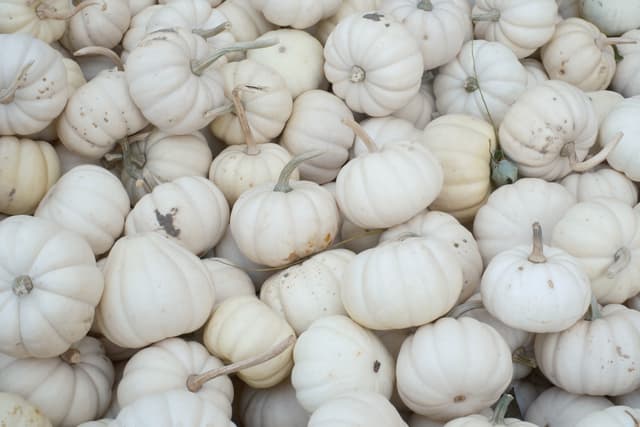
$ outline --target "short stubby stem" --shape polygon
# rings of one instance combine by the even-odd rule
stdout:
[[[64,361],[70,364],[76,364],[80,362],[81,360],[81,354],[79,350],[72,348],[71,348],[64,353],[60,355],[60,358]]]
[[[366,73],[364,69],[359,66],[355,65],[351,67],[350,74],[350,81],[353,83],[358,83],[363,82],[366,78]]]
[[[464,87],[465,91],[469,93],[471,93],[479,89],[479,86],[477,78],[473,77],[469,77],[465,80]]]
[[[472,15],[472,22],[489,21],[496,22],[500,20],[501,14],[500,10],[496,8],[492,9],[488,12],[480,14],[474,15]]]
[[[20,275],[14,279],[13,283],[12,288],[13,293],[17,296],[24,296],[30,294],[34,287],[33,282],[30,276],[26,275]]]
[[[607,278],[612,279],[629,265],[631,258],[631,251],[626,247],[621,247],[616,251],[614,255],[614,259],[612,263],[608,268],[606,274]]]
[[[535,356],[529,354],[525,348],[521,347],[517,349],[512,353],[512,362],[515,363],[532,368],[533,369],[537,368],[537,364],[536,361]]]
[[[534,263],[545,263],[547,260],[543,252],[543,247],[542,230],[541,226],[539,222],[535,222],[532,226],[533,236],[533,242],[532,251],[527,260]]]
[[[0,104],[8,104],[14,101],[16,91],[19,90],[20,82],[26,80],[26,75],[28,71],[35,61],[31,61],[23,66],[19,73],[11,84],[6,88],[0,90]]]
[[[433,9],[433,5],[431,1],[432,0],[418,0],[418,2],[416,6],[418,10],[419,9],[425,11],[432,11]]]

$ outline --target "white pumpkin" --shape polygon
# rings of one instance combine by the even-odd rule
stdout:
[[[540,394],[531,404],[527,410],[525,416],[525,420],[540,426],[561,427],[575,427],[576,423],[586,416],[594,412],[613,406],[612,402],[603,397],[574,394],[556,387],[551,387]]]
[[[472,40],[465,43],[456,58],[447,64],[440,68],[434,82],[434,92],[438,111],[443,114],[458,113],[469,114],[487,120],[495,126],[499,126],[509,108],[527,88],[528,75],[524,67],[513,52],[507,47],[500,43],[481,40]]]
[[[462,270],[463,276],[463,286],[458,302],[463,301],[470,297],[476,290],[479,284],[483,270],[483,263],[476,240],[469,230],[463,226],[452,216],[446,213],[435,211],[424,211],[403,224],[389,228],[380,235],[380,242],[399,238],[407,233],[417,235],[429,239],[440,240],[453,250]]]
[[[49,44],[59,39],[63,34],[65,30],[65,19],[71,16],[76,10],[72,10],[72,4],[65,0],[59,0],[44,2],[29,2],[22,0],[3,0],[0,4],[4,13],[0,16],[0,34],[23,33],[27,33]]]
[[[527,57],[550,40],[554,33],[558,11],[556,0],[539,0],[535,1],[521,0],[477,0],[472,11],[472,19],[475,24],[475,36],[480,39],[499,42],[510,48],[518,58]]]
[[[593,304],[591,319],[579,321],[569,328],[561,332],[536,335],[534,348],[538,367],[547,378],[557,386],[572,393],[598,396],[626,394],[640,386],[640,371],[636,368],[640,361],[640,313],[621,305],[611,304],[604,307],[601,312]]]
[[[549,80],[549,78],[543,65],[539,60],[532,58],[527,58],[520,61],[523,65],[528,75],[527,90],[535,86],[539,83],[544,81]]]
[[[599,427],[603,426],[612,427],[634,427],[640,424],[640,410],[625,406],[613,406],[590,414],[579,421],[576,425],[576,427]]]
[[[611,197],[619,200],[633,207],[638,203],[638,189],[634,183],[623,174],[605,166],[601,166],[582,173],[571,173],[559,182],[573,194],[578,202],[590,201],[600,197]]]
[[[241,269],[250,276],[257,290],[259,289],[263,282],[275,272],[278,268],[270,268],[252,261],[246,257],[238,247],[232,234],[229,226],[227,230],[218,244],[214,249],[215,256],[229,260],[233,266]]]
[[[513,396],[507,394],[502,396],[491,416],[485,416],[481,414],[476,414],[452,420],[445,424],[444,427],[503,427],[507,426],[518,427],[539,427],[534,424],[514,418],[505,418],[506,412],[510,403],[513,399]]]
[[[246,295],[255,295],[256,289],[249,275],[241,268],[236,266],[230,261],[223,258],[211,257],[213,258],[204,258],[202,261],[210,274],[216,297],[214,306],[214,310],[225,300],[235,296]]]
[[[279,73],[283,78],[294,100],[301,93],[311,90],[320,88],[323,83],[323,67],[322,46],[319,41],[304,31],[300,30],[283,28],[266,32],[256,39],[256,43],[276,39],[277,43],[263,49],[252,50],[246,53],[247,58],[262,65],[267,66]],[[278,0],[267,0],[276,3]]]
[[[295,333],[289,324],[270,308],[254,296],[238,296],[226,300],[217,308],[206,325],[203,338],[204,344],[212,354],[225,360],[235,363],[248,358],[259,356],[268,351],[276,345],[281,348],[276,356],[254,366],[239,370],[237,374],[242,381],[254,388],[267,388],[276,385],[290,374],[293,363],[292,356],[295,339]]]
[[[239,399],[239,415],[245,427],[295,427],[306,426],[309,420],[310,415],[300,404],[296,399],[295,390],[289,381],[284,381],[273,387],[266,389],[254,389],[247,386],[242,388]]]
[[[448,421],[453,418],[470,415],[495,403],[511,381],[513,371],[511,352],[506,342],[494,328],[471,318],[456,319],[446,317],[418,328],[415,333],[403,342],[396,364],[397,387],[403,401],[412,411],[436,420]]]
[[[54,149],[49,143],[42,141],[34,141],[30,139],[20,139],[10,136],[0,138],[0,212],[12,215],[33,213],[39,203],[49,189],[53,186],[60,176],[60,161]]]
[[[640,144],[638,138],[640,134],[640,123],[635,119],[636,115],[640,110],[640,96],[636,96],[622,100],[616,104],[602,122],[600,127],[599,140],[600,144],[604,146],[611,144],[611,140],[618,132],[622,132],[624,135],[617,145],[613,148],[607,157],[607,161],[611,167],[623,173],[633,181],[640,181]]]
[[[391,116],[367,118],[358,123],[364,132],[378,148],[382,148],[386,144],[393,143],[404,140],[422,140],[423,131],[415,127],[409,120],[398,118],[392,115]],[[350,152],[350,158],[358,157],[368,154],[369,150],[367,144],[359,133],[356,133],[356,137]]]
[[[131,16],[131,12],[128,6],[128,0],[100,0],[100,2],[84,8],[82,12],[75,15],[69,19],[65,33],[61,39],[61,43],[71,52],[90,46],[100,46],[108,48],[113,48],[119,43],[130,24]]]
[[[453,114],[446,114],[435,119],[425,127],[423,139],[424,143],[440,162],[444,173],[444,181],[442,189],[434,202],[430,205],[430,209],[449,213],[464,224],[472,221],[476,213],[485,202],[491,191],[491,161],[496,149],[496,136],[493,127],[485,121],[473,116]]]
[[[352,391],[340,395],[324,403],[317,409],[312,414],[309,420],[308,427],[333,427],[363,425],[371,427],[408,427],[394,406],[381,394],[370,391]]]
[[[593,24],[580,18],[568,18],[558,23],[550,41],[541,48],[541,59],[550,78],[568,82],[585,91],[594,91],[604,89],[608,87],[614,75],[616,66],[612,41],[607,40],[606,36]]]
[[[382,330],[397,329],[420,326],[429,323],[448,312],[455,304],[462,290],[463,278],[461,266],[453,249],[446,243],[441,240],[410,236],[388,241],[376,247],[359,253],[349,264],[344,271],[340,289],[344,306],[350,317],[360,324],[370,329]]]
[[[204,253],[215,246],[222,237],[229,222],[229,206],[222,192],[210,181],[204,177],[192,176],[185,176],[170,182],[161,184],[155,187],[152,192],[142,197],[126,218],[125,228],[125,236],[150,231],[158,232],[177,239],[183,246],[196,255]]]
[[[320,149],[325,152],[316,158],[310,159],[301,164],[299,168],[301,178],[321,184],[334,180],[342,167],[349,157],[349,152],[354,142],[354,131],[342,123],[342,119],[353,119],[353,114],[341,99],[331,93],[320,90],[310,90],[298,96],[293,105],[293,110],[280,139],[280,143],[293,155],[297,155],[307,151]]]
[[[599,124],[601,124],[612,109],[621,101],[625,99],[620,93],[609,90],[600,90],[602,91],[586,92],[595,109]],[[597,142],[591,149],[599,147]]]
[[[263,14],[268,21],[281,27],[291,27],[297,29],[304,29],[312,26],[321,20],[332,16],[339,8],[341,0],[251,0],[252,6]]]
[[[640,95],[640,81],[637,76],[638,71],[640,71],[640,49],[638,46],[640,43],[640,30],[633,29],[624,33],[620,38],[630,41],[635,41],[635,43],[630,43],[620,44],[616,46],[617,51],[620,58],[616,64],[616,70],[611,85],[615,91],[625,97]]]
[[[467,35],[471,31],[470,10],[468,2],[464,0],[383,0],[379,2],[381,9],[406,27],[419,45],[421,50],[425,70],[432,70],[453,60],[462,47]]]
[[[260,290],[260,299],[278,313],[284,317],[293,328],[297,334],[304,332],[316,318],[333,315],[346,315],[340,293],[344,286],[342,279],[345,270],[354,261],[355,253],[345,249],[334,249],[321,252],[311,257],[300,264],[294,265],[273,275],[264,282]]]
[[[605,3],[601,3],[594,0],[579,0],[579,6],[580,16],[594,24],[607,35],[612,36],[619,35],[627,31],[640,27],[640,4],[622,0],[610,0]]]
[[[121,43],[122,48],[121,57],[122,61],[126,62],[129,54],[147,34],[147,25],[152,17],[157,11],[162,10],[164,6],[160,4],[153,4],[132,15],[129,27],[123,37]]]
[[[556,225],[554,229],[551,244],[573,255],[582,265],[589,277],[594,296],[602,303],[621,303],[640,292],[638,281],[640,274],[640,211],[633,209],[623,202],[610,198],[601,198],[579,203],[569,209]]]
[[[308,411],[313,412],[324,404],[340,394],[351,392],[376,392],[387,398],[391,396],[394,382],[394,363],[393,359],[378,337],[371,332],[363,328],[346,316],[335,315],[320,318],[314,321],[307,330],[300,335],[294,350],[294,364],[291,379],[298,401]]]
[[[3,424],[8,427],[52,427],[50,420],[46,418],[38,408],[17,394],[0,392],[0,425]]]
[[[0,34],[0,44],[4,45],[3,59],[0,71],[0,135],[26,135],[41,131],[55,119],[62,111],[67,101],[69,95],[65,68],[60,54],[44,42],[30,35],[22,33]]]
[[[350,15],[359,12],[365,12],[375,10],[378,6],[381,0],[343,0],[340,5],[337,11],[331,16],[318,22],[316,25],[309,29],[316,38],[324,45],[330,33],[334,30],[336,26],[341,20]]]
[[[231,25],[230,31],[237,41],[250,41],[254,40],[263,34],[276,28],[277,27],[265,19],[263,14],[253,7],[250,0],[224,0],[216,9],[223,14]]]
[[[155,232],[149,232],[121,237],[111,249],[104,268],[105,290],[96,315],[97,327],[113,343],[123,347],[134,348],[142,347],[166,338],[194,331],[203,325],[211,313],[215,298],[215,293],[208,271],[197,257],[173,240]]]
[[[95,255],[99,255],[108,251],[123,231],[125,218],[130,211],[130,202],[126,191],[118,178],[104,168],[92,165],[80,165],[63,175],[47,193],[36,209],[34,216],[44,218],[56,223],[65,228],[75,232],[87,240]]]
[[[432,119],[436,110],[436,106],[433,91],[433,82],[434,76],[431,71],[424,71],[422,79],[422,83],[419,91],[414,97],[409,100],[405,106],[393,112],[392,116],[406,120],[412,123],[417,129],[424,129]]]
[[[83,422],[98,418],[105,412],[111,400],[111,390],[114,379],[113,363],[105,356],[102,344],[96,338],[86,337],[72,345],[61,357],[16,359],[0,353],[0,389],[21,395],[40,409],[51,421],[53,425],[60,427],[74,427]]]
[[[206,382],[198,389],[190,389],[188,381],[189,377],[222,367],[223,363],[218,359],[211,355],[203,345],[194,341],[188,341],[178,338],[169,338],[139,351],[127,362],[117,389],[117,397],[119,406],[123,408],[146,396],[173,390],[187,390],[196,394],[205,401],[214,405],[231,418],[231,404],[233,397],[233,386],[228,376],[223,375]]]
[[[5,327],[0,330],[0,352],[13,357],[54,357],[66,351],[72,344],[86,335],[92,325],[95,309],[103,292],[103,277],[96,265],[94,256],[88,243],[78,235],[63,229],[56,224],[46,220],[22,215],[16,215],[4,220],[0,224],[0,293],[3,304],[0,310],[0,321]]]
[[[424,64],[418,43],[404,26],[387,13],[375,11],[350,15],[342,20],[328,37],[324,49],[324,69],[327,80],[332,84],[332,91],[346,102],[347,106],[356,112],[360,112],[377,117],[385,116],[403,107],[419,92]]]
[[[531,241],[531,224],[539,222],[543,230],[548,230],[543,236],[543,243],[548,245],[551,241],[552,230],[568,209],[576,203],[575,197],[560,184],[547,182],[536,178],[523,178],[512,184],[502,186],[493,192],[489,197],[486,204],[480,208],[475,218],[473,226],[473,233],[476,238],[485,266],[497,254],[518,245],[528,245]]]

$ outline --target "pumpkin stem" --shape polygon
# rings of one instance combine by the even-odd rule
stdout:
[[[456,306],[447,313],[446,317],[449,317],[457,319],[461,317],[468,312],[471,311],[484,308],[484,306],[481,300],[475,300],[471,301],[467,301],[463,303]]]
[[[29,294],[34,288],[32,280],[30,276],[26,275],[20,275],[14,279],[13,283],[12,288],[13,293],[17,296],[24,296]]]
[[[84,9],[88,7],[102,5],[101,10],[104,11],[107,9],[107,5],[104,1],[92,0],[85,0],[77,5],[72,9],[66,12],[60,12],[54,11],[52,7],[44,3],[38,2],[39,3],[35,10],[36,10],[36,14],[39,19],[66,20],[71,18]]]
[[[614,260],[607,270],[606,274],[607,278],[613,279],[615,276],[628,266],[631,258],[631,254],[630,250],[626,247],[621,247],[615,252],[614,256]]]
[[[321,155],[325,152],[318,150],[302,153],[292,158],[283,168],[280,174],[277,182],[274,187],[273,191],[287,193],[293,190],[290,184],[290,177],[294,170],[303,162]]]
[[[602,318],[602,316],[599,305],[597,301],[596,295],[592,295],[591,299],[590,308],[590,313],[589,320],[593,321]]]
[[[209,110],[204,113],[204,117],[208,119],[214,120],[220,116],[226,114],[230,113],[234,111],[234,104],[231,102],[216,108]]]
[[[472,15],[471,20],[472,18],[472,22],[489,21],[491,21],[496,22],[500,20],[501,15],[500,10],[494,8],[489,11],[490,12],[474,15]]]
[[[561,155],[568,155],[571,168],[576,172],[583,172],[589,170],[603,162],[620,141],[624,135],[623,132],[619,131],[614,135],[613,139],[609,142],[594,156],[586,160],[579,162],[577,161],[577,157],[575,149],[575,143],[571,142],[565,145],[561,151]]]
[[[89,46],[80,49],[73,52],[73,56],[77,56],[98,55],[106,57],[110,59],[117,67],[119,71],[124,71],[124,67],[123,63],[121,59],[115,52],[110,49],[104,47],[98,46]]]
[[[350,74],[350,81],[353,83],[359,83],[365,80],[366,78],[366,71],[362,68],[359,66],[355,65],[351,67]]]
[[[124,160],[122,159],[124,158],[122,153],[108,153],[103,156],[105,161],[110,163],[120,161]]]
[[[532,251],[527,260],[534,263],[545,263],[547,260],[543,253],[543,248],[542,231],[541,226],[539,222],[535,222],[532,226],[533,234],[533,242]]]
[[[264,90],[262,87],[249,85],[237,85],[232,91],[232,99],[234,110],[239,122],[247,146],[246,151],[246,155],[256,155],[260,153],[247,118],[245,109],[241,99],[241,91],[260,91]]]
[[[431,1],[432,0],[419,0],[416,6],[418,10],[428,11],[428,12],[433,10],[433,5]]]
[[[378,147],[370,136],[366,132],[356,121],[351,118],[343,118],[342,123],[352,129],[358,138],[360,138],[365,145],[369,153],[373,153],[379,151]]]
[[[31,61],[23,66],[18,75],[10,85],[6,88],[0,90],[0,104],[8,104],[13,102],[16,91],[19,89],[20,82],[26,80],[26,75],[28,71],[35,61]]]
[[[271,349],[260,355],[253,357],[234,363],[214,369],[198,375],[190,375],[187,379],[186,385],[188,390],[195,393],[199,391],[205,383],[220,376],[232,374],[241,370],[250,368],[256,366],[272,359],[278,356],[295,343],[295,335],[290,335]]]
[[[207,58],[200,61],[192,60],[191,67],[192,73],[198,76],[202,75],[208,67],[212,65],[216,61],[225,55],[229,53],[254,49],[264,48],[273,46],[279,43],[278,38],[266,38],[266,39],[247,42],[240,42],[218,49],[214,54]]]
[[[535,358],[530,356],[524,348],[521,347],[517,349],[512,353],[512,362],[525,366],[529,367],[533,369],[537,368],[537,364]]]
[[[634,44],[638,43],[638,40],[628,38],[620,37],[609,37],[607,38],[600,39],[599,38],[598,43],[601,49],[604,46],[616,45],[625,44]]]
[[[505,416],[508,408],[510,404],[514,398],[511,394],[504,394],[500,399],[494,411],[493,415],[489,421],[492,425],[497,426],[501,426],[505,425]]]
[[[471,93],[479,89],[479,86],[478,81],[476,77],[471,76],[466,79],[466,80],[464,84],[464,88],[467,93]]]
[[[206,29],[192,29],[192,33],[202,37],[202,38],[207,39],[215,36],[225,31],[230,30],[232,26],[230,22],[226,21],[212,28]]]
[[[69,364],[76,364],[80,362],[81,360],[81,355],[80,351],[74,348],[71,348],[59,356],[61,359]]]

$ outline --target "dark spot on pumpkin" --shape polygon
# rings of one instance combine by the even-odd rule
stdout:
[[[11,198],[15,195],[16,191],[16,189],[14,188],[12,188],[9,193],[8,196],[10,198]]]
[[[327,233],[324,238],[324,240],[327,244],[328,243],[331,241],[331,234],[329,233]]]
[[[559,72],[560,75],[564,75],[565,74],[565,70],[564,69],[560,69]]]
[[[173,237],[178,237],[180,233],[180,229],[175,228],[174,223],[174,218],[178,211],[178,208],[172,208],[168,213],[163,215],[156,209],[154,212],[158,223],[163,230],[169,235]]]
[[[459,248],[460,245],[456,242],[457,243],[455,243],[452,245],[456,248]]]
[[[383,14],[376,12],[371,12],[373,13],[368,13],[362,16],[365,19],[367,19],[378,22],[382,19],[380,18],[384,18],[384,14]]]
[[[376,373],[380,370],[381,364],[378,360],[375,360],[373,366],[373,372]]]
[[[389,23],[385,23],[385,27],[387,28],[391,26],[390,25]]]
[[[627,359],[631,358],[630,357],[628,354],[624,354],[620,346],[616,346],[616,353],[621,357]]]
[[[458,395],[453,398],[454,403],[458,403],[463,402],[466,400],[466,396],[462,395]]]
[[[519,271],[523,271],[524,270],[523,266],[519,266],[518,269]]]
[[[281,46],[278,47],[278,52],[281,53],[285,53],[286,51],[286,47],[281,45]]]

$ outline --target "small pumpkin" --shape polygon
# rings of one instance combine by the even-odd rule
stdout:
[[[527,410],[525,416],[525,420],[540,426],[545,425],[563,427],[574,427],[581,419],[590,414],[607,408],[613,406],[612,402],[604,397],[578,394],[574,394],[557,387],[550,387],[539,395],[531,404]]]
[[[309,420],[310,415],[300,404],[296,399],[295,390],[288,379],[273,387],[266,389],[255,389],[248,387],[243,387],[240,393],[239,402],[239,408],[240,418],[246,427],[298,427],[307,425]]]
[[[623,174],[606,166],[600,166],[590,171],[568,174],[560,183],[572,193],[578,202],[583,202],[592,200],[601,197],[612,197],[621,201],[633,207],[638,203],[638,189],[634,183]]]
[[[13,393],[0,392],[0,423],[4,423],[6,426],[23,427],[52,427],[51,421],[47,419],[38,408],[17,394]]]
[[[627,31],[635,29],[640,25],[640,5],[634,2],[629,2],[622,0],[611,0],[605,3],[601,3],[594,0],[579,0],[579,7],[580,16],[596,25],[601,30],[609,36],[614,36],[619,35]]]
[[[75,51],[82,48],[90,46],[101,46],[107,48],[113,48],[119,43],[130,24],[131,14],[128,5],[128,0],[100,0],[100,3],[93,5],[84,8],[82,12],[75,15],[69,19],[65,33],[61,39],[61,43],[70,51]]]
[[[381,394],[370,391],[352,391],[340,395],[328,401],[323,404],[313,412],[309,420],[308,427],[338,427],[346,425],[357,425],[357,423],[363,423],[368,426],[373,427],[408,427],[400,415],[397,409]]]
[[[302,1],[294,0],[251,0],[252,6],[263,14],[268,21],[281,27],[291,27],[297,29],[304,29],[312,26],[322,19],[332,16],[339,8],[341,0],[306,0]]]
[[[501,398],[497,404],[492,416],[488,417],[478,414],[468,416],[452,420],[445,424],[444,427],[503,427],[507,426],[520,427],[536,427],[536,425],[531,423],[513,418],[505,418],[508,407],[514,397],[506,393]]]
[[[580,420],[576,425],[576,427],[599,427],[605,425],[609,427],[634,427],[640,424],[640,410],[625,406],[615,406],[599,411],[595,412]]]

